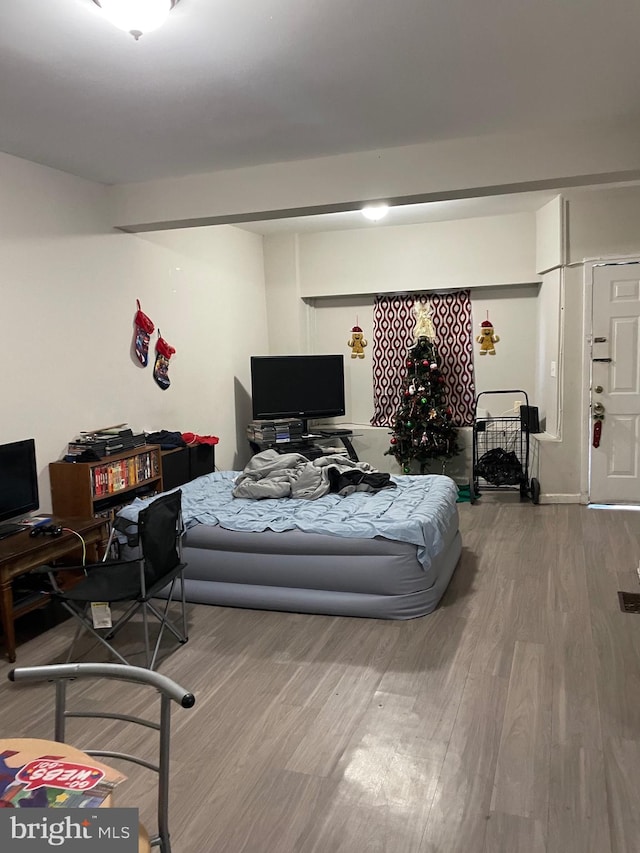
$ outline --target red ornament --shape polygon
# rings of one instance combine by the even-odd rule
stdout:
[[[397,443],[397,439],[394,437],[393,436],[390,440],[390,444],[392,445],[396,445]]]
[[[429,367],[430,362],[426,359],[425,358],[422,362],[422,366],[425,367]]]
[[[407,367],[411,367],[413,366],[413,362],[411,359],[407,359],[406,364]]]
[[[444,384],[445,382],[445,380],[443,376],[439,376],[441,377],[438,377],[438,381],[440,384]]]

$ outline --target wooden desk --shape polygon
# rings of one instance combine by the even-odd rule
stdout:
[[[0,756],[7,752],[14,752],[35,758],[42,756],[54,756],[58,759],[99,767],[107,771],[111,769],[101,761],[65,743],[29,738],[17,738],[15,739],[0,739]],[[149,853],[151,849],[149,836],[144,826],[139,823],[139,838],[138,847],[139,853]],[[113,799],[111,793],[101,806],[107,808],[113,806]],[[19,763],[12,763],[11,757],[6,760],[7,766],[14,767],[22,766],[23,760]],[[117,774],[120,778],[124,778],[121,774]]]
[[[81,543],[75,535],[66,531],[59,537],[44,535],[30,538],[28,530],[0,540],[0,622],[2,626],[6,651],[10,662],[16,661],[14,622],[16,618],[47,603],[48,595],[36,595],[14,609],[12,586],[13,580],[37,567],[72,555],[77,556],[77,563],[81,563]],[[73,518],[60,519],[52,518],[53,522],[76,531],[82,536],[88,548],[90,559],[98,559],[107,543],[109,533],[109,520],[104,518],[91,518],[87,519]]]

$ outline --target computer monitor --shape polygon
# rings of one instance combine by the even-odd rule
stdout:
[[[13,522],[21,520],[25,515],[39,508],[39,497],[34,438],[0,445],[0,522]],[[0,524],[0,534],[4,525]]]

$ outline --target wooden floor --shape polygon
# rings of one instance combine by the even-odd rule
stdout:
[[[640,558],[640,513],[565,506],[482,501],[479,505],[460,504],[464,554],[440,608],[430,616],[406,623],[190,606],[191,641],[164,660],[160,670],[197,694],[195,709],[174,711],[171,826],[174,853],[383,853],[637,853],[640,849],[640,616],[619,611],[617,590],[640,591],[635,570]],[[18,687],[4,681],[9,665],[0,663],[0,736],[50,736],[50,686]],[[67,622],[18,648],[19,665],[58,661],[72,631]],[[153,800],[145,785],[146,771],[135,768],[117,794],[118,805],[140,805],[143,819],[152,824]],[[136,687],[117,690],[127,711],[144,710],[147,700]],[[87,744],[86,732],[97,727],[77,721],[68,738],[80,747]],[[102,745],[114,743],[115,724],[97,725]],[[154,739],[125,729],[126,748]],[[114,696],[113,683],[92,693],[99,705]]]

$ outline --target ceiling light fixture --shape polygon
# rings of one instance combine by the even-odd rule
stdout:
[[[379,204],[369,205],[361,209],[363,216],[371,221],[376,222],[384,218],[387,214],[389,210],[389,205],[382,203]]]
[[[117,27],[131,34],[136,41],[144,34],[159,28],[166,20],[171,10],[180,0],[92,0],[95,4],[101,8],[106,18]]]

